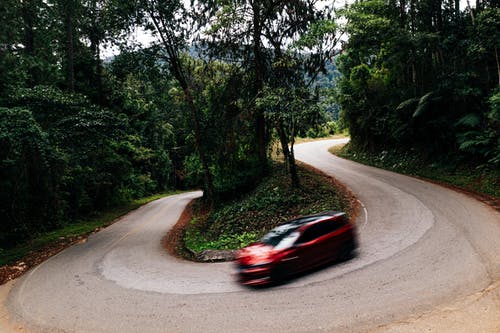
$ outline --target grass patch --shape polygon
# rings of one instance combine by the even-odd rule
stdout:
[[[99,213],[92,217],[76,221],[54,231],[46,232],[36,236],[31,240],[10,249],[0,249],[0,266],[8,265],[31,255],[36,256],[38,252],[49,251],[54,248],[62,249],[69,244],[84,238],[88,235],[111,224],[118,218],[133,210],[134,210],[147,203],[178,192],[176,192],[158,194],[135,200],[128,204],[110,209],[104,212]]]
[[[458,187],[472,192],[500,198],[500,170],[488,168],[483,166],[478,167],[456,163],[452,163],[448,160],[434,161],[425,160],[414,151],[402,152],[395,152],[383,151],[375,153],[357,149],[350,144],[343,146],[336,146],[331,148],[330,152],[338,156],[361,163],[393,171],[404,174],[422,177]]]
[[[340,133],[338,134],[337,134],[321,137],[314,138],[306,137],[305,138],[299,137],[295,139],[295,144],[305,143],[309,142],[326,140],[337,139],[342,139],[350,137],[347,135],[349,134]]]
[[[184,240],[185,247],[195,252],[200,252],[206,249],[215,249],[219,250],[240,248],[259,239],[272,228],[294,217],[330,210],[351,212],[351,202],[343,190],[332,186],[332,178],[312,171],[302,166],[298,168],[302,186],[298,189],[291,188],[289,174],[285,172],[282,164],[275,164],[272,168],[271,173],[251,192],[207,210],[200,200],[193,205],[194,216],[185,231]]]

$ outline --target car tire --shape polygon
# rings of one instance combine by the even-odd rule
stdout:
[[[284,282],[285,280],[286,282],[287,275],[283,267],[279,266],[278,266],[274,268],[271,273],[271,280],[273,284],[279,284]]]
[[[351,239],[346,245],[344,249],[341,254],[339,259],[342,261],[346,261],[351,259],[354,258],[355,254],[355,251],[357,247],[356,241],[355,239]]]

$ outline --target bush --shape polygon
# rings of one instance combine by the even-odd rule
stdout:
[[[322,125],[310,128],[306,131],[306,137],[311,138],[320,138],[329,136],[333,135],[338,132],[338,127],[336,122],[332,121],[328,121],[328,122]]]
[[[0,220],[2,224],[0,231],[0,247],[10,247],[14,242],[28,238],[33,231],[40,231],[53,227],[59,223],[62,208],[60,200],[55,190],[56,184],[61,179],[57,171],[57,161],[54,157],[55,153],[54,148],[50,145],[47,134],[41,128],[35,120],[31,112],[25,109],[17,108],[0,108]]]

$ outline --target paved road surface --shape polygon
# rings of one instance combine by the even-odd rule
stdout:
[[[418,318],[422,313],[432,317],[432,310],[494,289],[488,312],[481,313],[488,319],[500,313],[498,282],[500,278],[500,214],[469,197],[429,183],[336,158],[327,153],[328,147],[340,141],[331,140],[303,144],[296,147],[297,158],[343,181],[359,198],[365,208],[358,220],[360,243],[359,255],[351,261],[328,268],[276,288],[260,290],[247,289],[236,283],[232,263],[200,264],[183,261],[170,256],[160,247],[161,238],[177,220],[186,204],[201,193],[195,192],[168,197],[151,203],[127,215],[119,222],[89,238],[88,242],[71,247],[37,267],[15,282],[5,303],[10,319],[31,332],[305,332],[359,332],[367,330],[409,331],[408,326],[392,326],[396,323],[408,323],[405,318]]]

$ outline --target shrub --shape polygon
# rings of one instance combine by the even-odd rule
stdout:
[[[25,109],[17,108],[0,108],[0,220],[2,224],[0,231],[0,247],[10,247],[14,242],[28,238],[35,230],[39,231],[53,227],[59,223],[62,208],[60,200],[55,190],[56,184],[60,179],[57,169],[54,148],[50,145],[47,134],[41,128],[35,120],[31,112]]]

